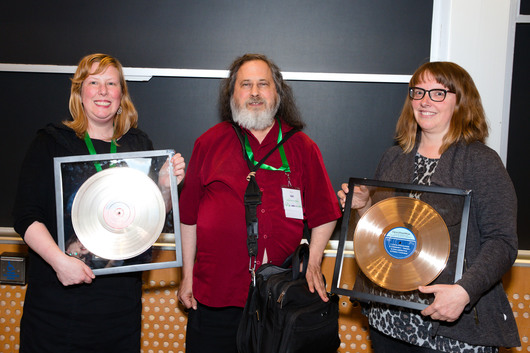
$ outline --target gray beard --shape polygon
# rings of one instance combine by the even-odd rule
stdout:
[[[261,111],[256,111],[248,110],[245,106],[238,108],[232,96],[230,103],[232,114],[233,120],[237,123],[242,127],[248,130],[263,130],[269,127],[273,124],[276,113],[278,109],[280,103],[280,99],[278,97],[275,107]]]

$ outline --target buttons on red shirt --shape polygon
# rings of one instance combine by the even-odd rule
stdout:
[[[261,213],[265,213],[265,209],[261,209]]]

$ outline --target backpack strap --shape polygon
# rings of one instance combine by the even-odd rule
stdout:
[[[247,177],[248,184],[244,195],[245,213],[247,232],[247,244],[248,254],[250,258],[249,269],[253,278],[253,282],[255,282],[255,277],[256,259],[258,252],[258,228],[257,207],[261,202],[261,192],[255,178],[255,174],[260,167],[270,155],[293,135],[300,130],[294,128],[285,134],[279,143],[272,149],[254,166],[250,160],[246,152],[242,129],[239,125],[232,123],[232,125],[237,135],[242,147],[242,152],[250,171]]]

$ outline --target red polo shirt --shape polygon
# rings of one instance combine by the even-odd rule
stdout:
[[[189,162],[184,184],[180,197],[180,221],[188,225],[197,225],[197,250],[193,281],[193,294],[200,303],[214,307],[236,306],[244,307],[250,282],[249,259],[246,244],[247,237],[243,196],[248,183],[246,179],[249,169],[242,153],[242,147],[231,124],[225,121],[214,126],[197,139]],[[326,172],[321,154],[316,144],[305,133],[297,132],[283,145],[291,173],[259,169],[256,174],[256,180],[262,192],[262,204],[257,207],[259,232],[257,266],[261,265],[266,248],[268,263],[281,264],[287,256],[291,254],[300,242],[303,234],[303,221],[285,217],[281,187],[288,185],[288,177],[293,187],[300,189],[304,208],[304,215],[311,229],[342,217],[337,199]],[[277,121],[260,145],[250,131],[246,131],[256,162],[265,156],[277,143],[279,129]],[[277,149],[264,163],[277,168],[282,165],[280,154]],[[282,123],[282,134],[292,128]]]

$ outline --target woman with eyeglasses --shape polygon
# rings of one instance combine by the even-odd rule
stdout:
[[[454,269],[447,265],[434,282],[405,294],[418,297],[426,295],[432,298],[425,309],[421,311],[372,302],[363,309],[369,320],[371,341],[375,352],[466,352],[481,353],[498,352],[498,347],[512,347],[520,345],[518,332],[512,311],[501,283],[502,276],[509,271],[517,256],[516,212],[517,208],[514,188],[505,168],[497,153],[485,145],[488,129],[484,111],[478,91],[470,75],[459,65],[449,62],[430,62],[419,67],[410,80],[409,93],[396,126],[396,144],[385,152],[375,173],[375,179],[394,182],[441,186],[473,191],[472,195],[465,253],[465,268],[461,279],[453,284]],[[375,202],[366,186],[355,186],[352,208],[362,214]],[[338,194],[344,207],[348,185],[344,184]],[[447,217],[457,217],[462,211],[456,208],[447,210]],[[452,235],[458,227],[448,227]]]

